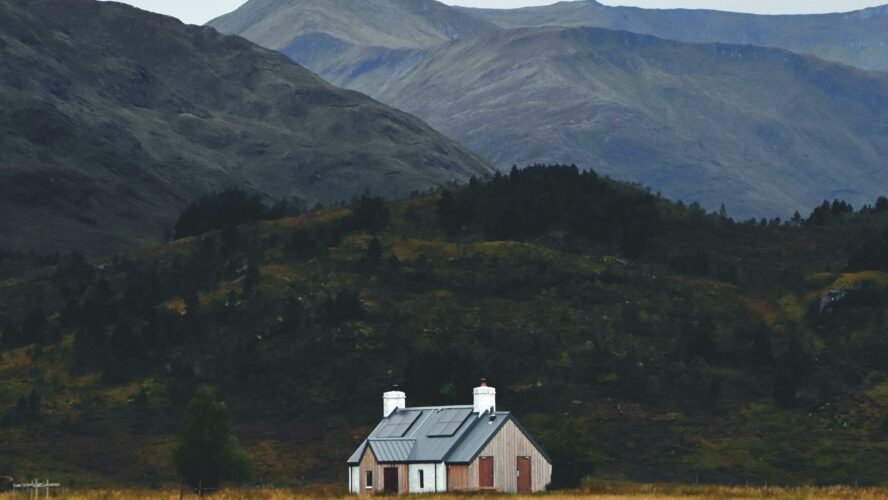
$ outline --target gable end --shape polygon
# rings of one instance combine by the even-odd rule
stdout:
[[[532,435],[518,420],[513,414],[509,413],[508,416],[498,423],[496,428],[473,452],[470,459],[466,461],[452,462],[461,464],[466,463],[472,463],[488,445],[503,429],[508,422],[513,422],[518,429],[539,452],[544,459],[551,465],[553,463],[550,457],[546,451]]]

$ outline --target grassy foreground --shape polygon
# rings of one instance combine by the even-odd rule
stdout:
[[[581,491],[557,492],[526,496],[500,495],[431,495],[427,497],[442,500],[469,498],[477,499],[500,498],[518,499],[551,497],[561,499],[581,498],[608,499],[646,499],[650,500],[669,499],[791,499],[795,500],[810,499],[852,499],[867,500],[888,499],[888,488],[855,488],[846,486],[824,487],[800,487],[796,488],[661,484],[601,483]],[[228,489],[211,496],[215,500],[234,500],[247,499],[270,500],[324,498],[354,498],[349,496],[343,496],[339,488],[317,488],[308,490],[280,489]],[[179,491],[174,489],[160,490],[97,489],[93,490],[63,490],[61,494],[55,496],[71,500],[101,500],[122,499],[145,500],[171,500],[179,498]],[[0,500],[13,500],[24,495],[0,494]],[[197,497],[193,493],[185,498]]]

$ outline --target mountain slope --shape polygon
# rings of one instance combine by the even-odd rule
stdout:
[[[344,71],[337,83],[370,93],[385,102],[414,113],[503,168],[537,162],[571,162],[623,179],[641,182],[680,200],[700,202],[714,210],[724,201],[734,216],[787,216],[827,198],[842,197],[859,206],[888,190],[888,175],[884,161],[888,146],[888,74],[862,71],[781,50],[745,46],[684,44],[636,34],[588,28],[537,28],[500,31],[484,37],[461,40],[361,72]]]
[[[396,196],[490,172],[485,162],[416,119],[356,93],[338,89],[280,55],[239,38],[220,35],[212,29],[195,27],[119,4],[81,0],[1,0],[0,11],[0,248],[108,252],[162,238],[182,208],[204,192],[235,184],[274,197],[296,196],[311,202],[334,202],[370,190],[383,195]]]
[[[604,23],[636,28],[670,26],[676,36],[683,25],[715,39],[728,32],[734,40],[767,42],[786,23],[799,24],[802,38],[829,45],[833,37],[852,29],[867,34],[884,22],[877,8],[852,15],[787,17],[747,16],[700,11],[613,10],[591,2],[565,2],[546,8],[489,11],[451,8],[434,2],[437,19],[454,19],[453,10],[509,28],[461,32],[451,41],[429,47],[437,38],[419,38],[411,31],[425,22],[402,16],[385,16],[385,22],[360,23],[368,8],[382,12],[406,4],[398,0],[374,0],[373,5],[343,0],[319,3],[306,0],[253,0],[240,9],[212,23],[221,29],[241,34],[278,49],[335,84],[358,90],[420,117],[503,168],[537,162],[570,162],[621,178],[645,183],[675,198],[703,203],[713,210],[726,203],[734,216],[787,216],[827,198],[843,197],[858,205],[872,200],[888,187],[883,157],[886,151],[886,75],[862,71],[781,50],[718,44],[692,44],[590,28],[510,28],[520,24],[593,23],[599,13]],[[305,28],[304,23],[278,25],[287,35],[269,39],[266,23],[281,18],[312,19],[324,12],[322,27]],[[832,32],[822,24],[848,18]]]
[[[888,70],[888,5],[846,13],[815,15],[789,15],[771,16],[704,10],[666,9],[650,9],[605,6],[593,0],[580,0],[556,3],[548,6],[517,9],[481,9],[459,8],[462,12],[491,22],[504,28],[552,26],[576,27],[583,26],[623,30],[686,42],[745,44],[784,48],[867,69]]]
[[[300,36],[323,34],[350,44],[371,47],[400,48],[430,47],[457,38],[477,35],[499,29],[494,25],[433,0],[250,0],[238,9],[207,23],[222,32],[239,34],[265,47],[284,50]]]
[[[418,49],[431,48],[456,39],[478,36],[499,30],[498,26],[434,0],[250,0],[234,11],[207,23],[221,32],[240,35],[265,47],[280,51],[296,62],[311,69],[330,81],[344,80],[380,66],[416,60]]]

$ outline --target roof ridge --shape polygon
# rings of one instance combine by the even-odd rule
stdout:
[[[473,408],[473,405],[442,405],[438,406],[432,406],[410,407],[400,408],[399,411],[424,410],[447,409],[460,409]]]

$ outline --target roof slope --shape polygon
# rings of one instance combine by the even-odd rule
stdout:
[[[347,460],[347,464],[359,464],[368,445],[379,463],[426,463],[433,462],[470,463],[509,420],[513,421],[551,463],[551,460],[544,450],[510,412],[498,412],[492,416],[486,412],[480,415],[474,414],[472,406],[443,406],[399,409],[383,420]],[[404,421],[412,422],[401,434],[393,435],[393,427],[402,426]],[[395,432],[401,431],[396,427]]]

